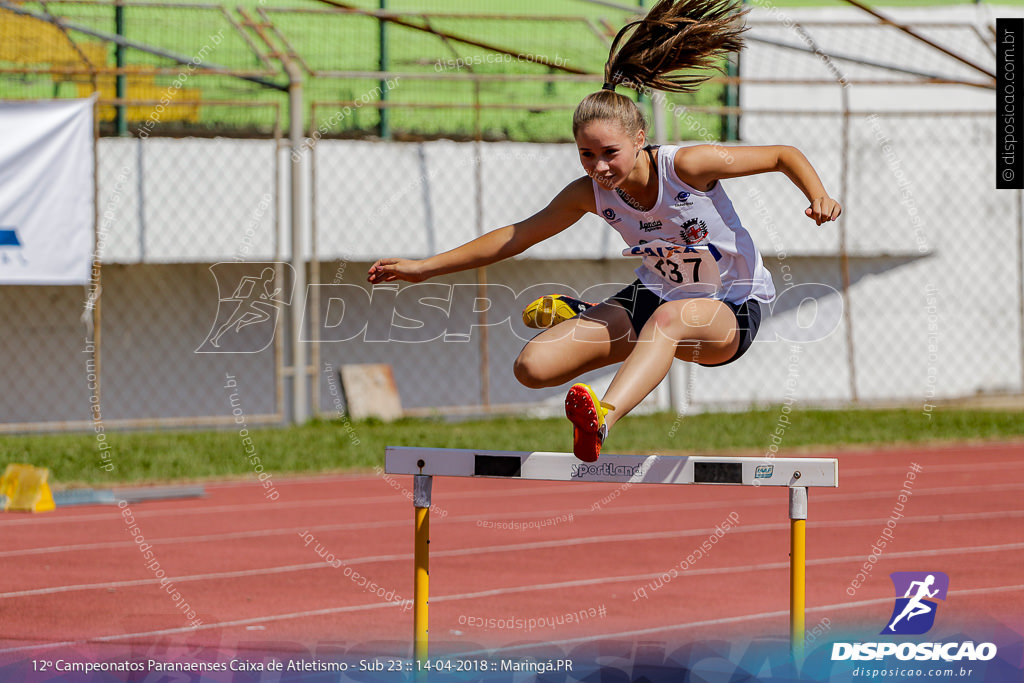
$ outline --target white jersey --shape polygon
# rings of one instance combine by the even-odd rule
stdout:
[[[707,192],[700,191],[681,181],[675,171],[674,158],[679,146],[660,146],[657,157],[659,192],[657,202],[650,211],[641,211],[631,206],[614,190],[605,189],[592,179],[597,211],[623,238],[629,247],[623,251],[623,255],[643,257],[643,263],[635,272],[642,283],[666,301],[700,297],[720,299],[738,304],[751,298],[764,302],[772,301],[775,294],[773,282],[748,232],[741,223],[719,181]]]

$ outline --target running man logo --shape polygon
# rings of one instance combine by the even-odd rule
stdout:
[[[938,603],[928,598],[946,599],[949,583],[949,577],[943,572],[895,572],[890,575],[893,582],[896,595],[895,605],[887,626],[880,634],[920,635],[927,632],[933,627]]]
[[[209,266],[218,287],[218,308],[211,330],[202,344],[196,349],[195,353],[259,353],[271,345],[277,328],[282,307],[290,305],[292,296],[291,289],[293,281],[291,266],[281,263],[228,263],[223,262]],[[277,279],[277,268],[282,268],[282,277]],[[224,296],[224,292],[231,292],[230,296]]]

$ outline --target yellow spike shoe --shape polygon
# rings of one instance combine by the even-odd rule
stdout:
[[[578,316],[594,305],[571,297],[556,294],[540,297],[527,306],[523,311],[522,318],[525,325],[535,329],[546,329]]]

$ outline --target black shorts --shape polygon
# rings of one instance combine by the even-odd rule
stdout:
[[[606,300],[619,304],[626,310],[633,328],[638,335],[658,307],[665,301],[637,280]],[[739,346],[735,354],[726,361],[714,364],[698,363],[703,366],[712,367],[728,364],[740,358],[752,344],[761,323],[761,311],[759,302],[755,299],[749,299],[739,304],[726,301],[722,302],[732,311],[736,318],[739,335]]]

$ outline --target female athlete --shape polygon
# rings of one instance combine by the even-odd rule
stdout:
[[[770,172],[783,172],[810,202],[803,213],[818,225],[838,219],[842,207],[826,191],[815,170],[802,153],[790,146],[728,147],[713,145],[647,147],[644,116],[631,99],[614,91],[616,86],[679,92],[692,92],[723,55],[742,48],[737,0],[662,0],[642,19],[623,28],[612,43],[602,89],[585,97],[573,113],[573,133],[585,175],[571,182],[540,211],[525,220],[494,230],[455,249],[421,260],[382,257],[369,268],[368,282],[419,282],[435,276],[485,266],[513,256],[571,226],[588,212],[600,216],[625,239],[624,255],[642,258],[636,281],[607,300],[593,306],[556,295],[531,305],[532,314],[555,303],[566,315],[548,316],[551,326],[527,343],[514,363],[515,377],[530,388],[555,387],[594,369],[622,362],[603,398],[585,384],[573,384],[566,397],[566,415],[574,426],[574,454],[583,461],[596,461],[609,429],[655,388],[667,374],[674,358],[713,367],[736,361],[751,345],[761,320],[760,303],[774,299],[774,285],[749,234],[734,211],[721,180]],[[706,72],[681,76],[674,71],[697,68]]]

